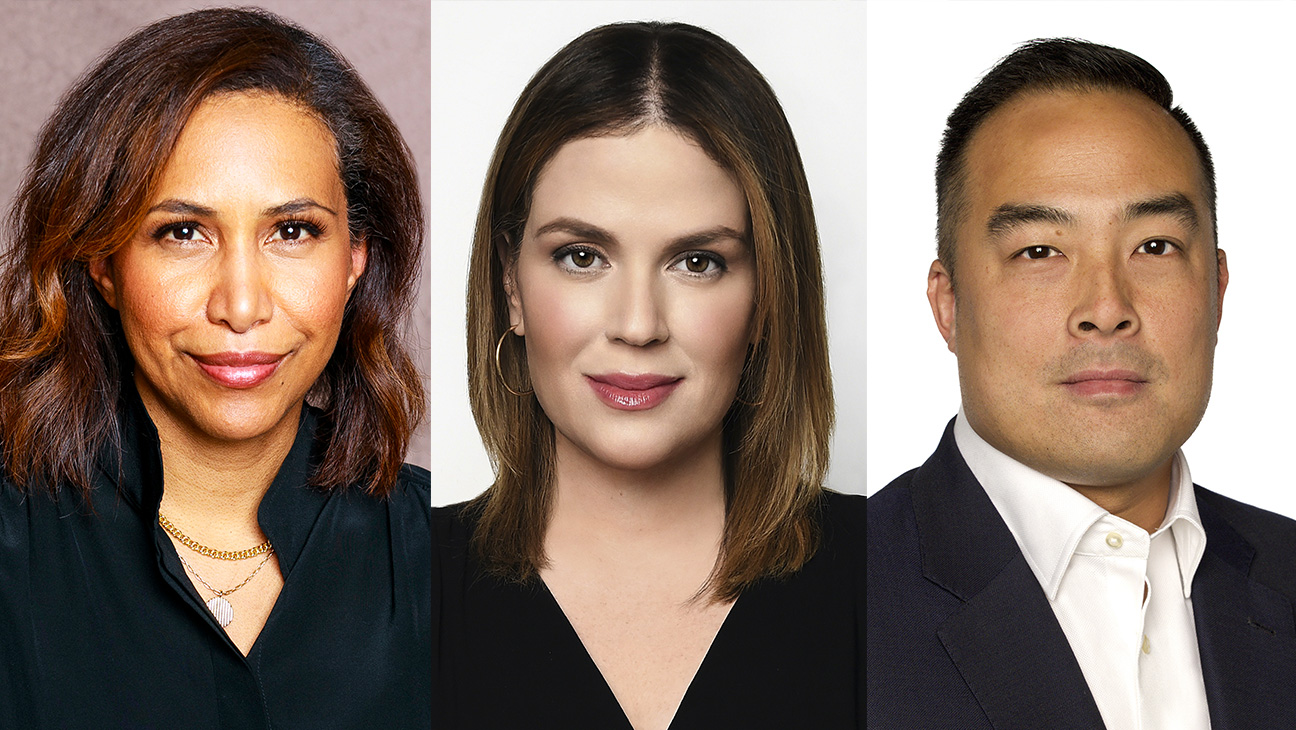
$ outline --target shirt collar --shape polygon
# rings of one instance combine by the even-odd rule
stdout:
[[[1107,511],[1063,483],[1030,468],[994,448],[974,431],[961,409],[955,421],[954,433],[957,446],[966,463],[993,503],[1021,548],[1025,559],[1051,601],[1055,600],[1063,577],[1083,536],[1098,521],[1110,515]],[[1153,538],[1169,529],[1174,537],[1174,543],[1184,598],[1190,598],[1192,578],[1204,552],[1206,537],[1198,511],[1190,473],[1184,455],[1181,450],[1175,454],[1172,466],[1170,498],[1165,518]],[[1140,529],[1128,522],[1132,529]]]

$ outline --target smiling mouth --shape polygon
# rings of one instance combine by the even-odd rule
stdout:
[[[1119,369],[1106,370],[1092,369],[1079,372],[1069,376],[1061,383],[1071,394],[1083,397],[1115,397],[1136,395],[1144,389],[1148,382],[1145,377],[1135,371]]]
[[[611,373],[594,376],[587,375],[586,379],[594,393],[610,407],[620,410],[648,410],[656,407],[665,401],[682,382],[683,378],[652,374],[630,375],[619,373]]]
[[[252,388],[264,382],[272,376],[286,356],[260,352],[227,352],[208,355],[189,354],[202,371],[215,382],[225,387],[237,389],[245,389]]]

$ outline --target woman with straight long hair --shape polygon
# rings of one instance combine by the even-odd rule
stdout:
[[[0,537],[0,728],[276,728],[429,727],[431,671],[429,481],[427,471],[402,465],[410,435],[426,408],[421,383],[399,336],[415,290],[424,227],[414,165],[397,128],[352,67],[321,39],[274,15],[258,10],[208,9],[166,19],[143,28],[114,47],[67,92],[45,126],[12,211],[0,282],[0,442],[3,446]]]
[[[809,191],[791,129],[767,81],[731,44],[705,30],[684,24],[628,23],[594,28],[567,45],[534,76],[515,105],[494,152],[478,216],[468,287],[469,386],[473,412],[497,474],[491,488],[470,503],[434,510],[440,604],[436,714],[453,727],[692,728],[857,728],[862,720],[862,500],[823,489],[833,412],[819,249]]]

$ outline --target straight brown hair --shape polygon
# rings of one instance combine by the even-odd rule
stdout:
[[[317,117],[334,136],[353,243],[367,242],[368,264],[348,301],[337,347],[307,399],[323,409],[321,433],[328,447],[310,482],[323,489],[359,484],[375,495],[385,495],[394,486],[410,437],[427,408],[420,378],[399,336],[415,295],[424,231],[422,206],[413,158],[394,123],[354,69],[324,41],[282,18],[261,10],[224,8],[198,11],[161,20],[139,30],[115,46],[66,93],[40,133],[37,148],[8,219],[9,246],[0,267],[0,441],[7,475],[21,488],[57,490],[65,483],[87,494],[99,450],[118,442],[116,411],[123,376],[129,378],[133,365],[123,340],[118,316],[94,289],[87,267],[90,261],[109,256],[133,236],[184,124],[199,105],[212,94],[250,92],[277,95]]]
[[[792,131],[769,84],[734,46],[704,29],[680,23],[624,23],[595,28],[572,41],[537,72],[520,96],[497,143],[486,180],[475,231],[468,290],[469,389],[473,413],[496,472],[495,484],[469,506],[479,520],[472,542],[488,571],[517,582],[532,579],[544,564],[543,541],[553,497],[554,428],[533,395],[510,394],[496,372],[495,348],[510,323],[503,274],[517,256],[536,180],[546,163],[566,143],[577,138],[631,133],[651,123],[670,127],[699,144],[716,162],[734,174],[747,198],[757,273],[755,317],[759,333],[740,382],[739,396],[725,417],[726,515],[720,558],[707,587],[715,600],[731,599],[760,578],[793,574],[812,556],[817,546],[816,513],[827,463],[833,413],[820,256],[809,190]],[[504,376],[515,391],[529,386],[524,350],[512,343],[500,358]]]

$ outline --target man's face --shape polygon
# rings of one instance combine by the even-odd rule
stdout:
[[[1170,115],[1148,99],[1128,92],[1030,92],[991,114],[971,139],[965,160],[965,207],[957,231],[957,297],[942,265],[933,263],[927,290],[939,328],[958,359],[964,411],[972,427],[996,449],[1045,474],[1071,484],[1100,487],[1129,484],[1161,471],[1200,421],[1209,398],[1215,344],[1227,274],[1223,251],[1216,252],[1199,159],[1186,133]]]

